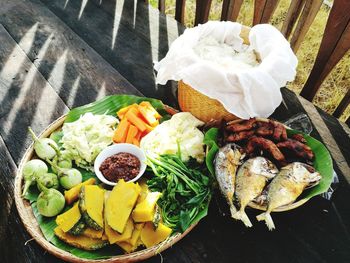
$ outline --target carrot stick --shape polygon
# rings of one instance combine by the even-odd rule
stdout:
[[[127,119],[122,119],[124,120],[121,120],[117,127],[117,128],[114,133],[113,140],[116,143],[120,143],[125,142],[128,132],[130,124]]]
[[[138,105],[146,107],[147,109],[151,111],[153,115],[156,119],[160,119],[161,117],[161,115],[157,112],[149,101],[143,101]]]
[[[126,143],[130,143],[132,144],[134,139],[138,132],[138,130],[134,125],[130,125],[127,135],[125,143],[126,141]]]
[[[118,115],[119,119],[122,119],[127,111],[132,108],[135,107],[139,106],[137,104],[134,104],[124,107],[117,112],[117,117]]]
[[[157,126],[159,123],[157,119],[155,117],[153,112],[149,108],[145,106],[140,106],[139,104],[138,109],[139,111],[148,124],[152,126],[153,127]]]
[[[147,125],[142,119],[137,116],[137,114],[134,109],[130,109],[125,115],[129,122],[136,126],[141,132],[145,131],[147,129],[146,125]]]

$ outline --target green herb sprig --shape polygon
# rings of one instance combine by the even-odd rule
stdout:
[[[159,207],[160,205],[163,222],[174,230],[174,232],[184,232],[188,227],[197,222],[207,214],[209,204],[212,194],[212,178],[202,172],[205,167],[201,166],[194,162],[184,163],[181,159],[181,154],[165,154],[158,157],[147,156],[147,164],[152,170],[155,176],[147,182],[151,191],[157,191],[162,192],[162,196],[158,202]]]

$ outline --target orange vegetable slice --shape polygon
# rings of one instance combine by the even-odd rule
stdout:
[[[137,115],[138,110],[136,110],[133,108],[132,107],[125,115],[125,116],[128,120],[131,123],[135,126],[142,132],[146,130],[147,128],[146,123],[139,117]]]
[[[132,144],[134,139],[138,132],[138,130],[134,125],[130,125],[127,135],[125,143],[126,141],[126,143],[130,143]]]
[[[120,143],[125,142],[128,132],[130,124],[127,119],[122,119],[117,127],[117,128],[114,133],[113,140],[113,142],[118,143]]]
[[[133,108],[137,107],[136,108],[139,106],[137,104],[133,104],[128,106],[127,106],[121,109],[117,112],[117,115],[119,118],[120,119],[124,118],[125,113],[130,109]]]
[[[156,119],[160,119],[161,117],[161,115],[157,112],[149,101],[143,101],[138,105],[146,107],[149,111],[151,111],[153,115]]]
[[[138,106],[138,109],[142,116],[146,121],[147,123],[153,127],[157,126],[159,123],[157,119],[155,118],[154,113],[151,109],[150,111],[149,108],[144,106]]]

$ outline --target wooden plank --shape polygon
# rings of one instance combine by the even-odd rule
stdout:
[[[277,7],[279,0],[255,0],[254,3],[254,10],[253,25],[264,23],[268,23],[274,12]]]
[[[296,23],[305,3],[305,0],[301,0],[299,1],[291,1],[291,3],[288,9],[286,17],[284,21],[281,30],[281,32],[288,40]]]
[[[350,164],[350,130],[347,126],[342,124],[338,119],[328,114],[321,109],[317,107],[316,108],[323,121],[326,125],[329,130],[331,135],[337,144],[343,157],[348,164]]]
[[[305,36],[314,20],[318,12],[321,7],[323,0],[313,0],[309,1],[306,1],[304,7],[292,36],[291,42],[291,46],[294,52],[296,53],[305,37]]]
[[[1,41],[0,50],[0,100],[1,106],[0,133],[3,137],[8,148],[15,162],[18,163],[25,150],[32,141],[27,131],[28,126],[31,126],[35,132],[39,133],[41,131],[53,121],[69,110],[52,87],[38,71],[36,67],[28,58],[21,48],[11,37],[2,25],[0,25],[0,37]],[[17,67],[17,62],[21,62],[17,70],[13,71],[12,69]],[[53,74],[59,74],[59,70],[53,70]]]
[[[164,50],[153,44],[159,40],[159,36],[155,34],[151,35],[154,29],[153,22],[159,24],[159,28],[156,32],[161,33],[170,41],[175,34],[178,34],[178,23],[174,20],[167,17],[165,25],[159,21],[159,15],[152,17],[151,6],[146,8],[144,3],[137,1],[117,1],[118,5],[116,9],[116,2],[102,2],[101,6],[91,0],[87,5],[80,20],[76,17],[81,5],[76,1],[69,2],[64,10],[64,0],[51,1],[47,0],[40,1],[45,4],[52,12],[66,23],[70,27],[90,46],[96,51],[132,84],[146,96],[152,96],[163,100],[167,103],[172,96],[171,89],[167,88],[158,88],[155,84],[155,79],[153,67],[153,61],[156,60],[160,50]],[[112,42],[115,43],[114,48],[110,47]],[[35,2],[38,0],[29,0]],[[155,11],[159,14],[159,10]]]
[[[27,50],[26,54],[43,75],[49,82],[59,95],[69,107],[85,104],[95,100],[99,97],[106,95],[120,93],[140,94],[124,77],[99,55],[59,19],[39,2],[31,2],[18,0],[17,5],[13,7],[7,12],[6,16],[1,16],[0,21],[8,30],[11,35],[19,44],[24,51],[25,49],[24,45],[21,41],[26,29],[37,23],[37,28],[33,34],[33,45]],[[76,88],[77,91],[74,95],[71,88],[78,78],[80,80]],[[51,74],[54,68],[60,71],[59,74]],[[76,93],[82,93],[86,96],[76,96]],[[5,1],[5,5],[9,4],[13,1]],[[45,54],[39,55],[45,49]]]
[[[212,0],[196,0],[196,8],[195,21],[194,25],[197,26],[198,24],[202,24],[207,22],[208,20],[211,4]]]
[[[158,0],[158,8],[161,13],[165,13],[165,0]]]
[[[241,7],[243,3],[243,0],[224,0],[223,3],[221,18],[222,21],[236,21],[238,17]]]
[[[176,0],[175,14],[175,18],[179,23],[184,24],[185,20],[184,22],[185,8],[185,4],[186,0]]]
[[[324,121],[320,114],[317,110],[315,106],[310,102],[299,96],[299,98],[304,108],[307,112],[312,122],[317,129],[321,137],[323,142],[329,150],[331,155],[333,159],[336,163],[340,170],[342,174],[346,179],[349,184],[350,182],[350,167],[341,151],[339,146],[332,135],[332,133],[327,126]],[[344,145],[349,145],[349,138],[344,138],[343,144],[341,147],[347,147]]]
[[[334,117],[339,118],[346,109],[348,106],[350,102],[350,89],[348,89],[347,93],[345,95],[338,106],[337,107],[333,114]]]
[[[322,82],[339,60],[345,53],[349,49],[350,41],[349,42],[350,34],[349,24],[350,18],[350,14],[348,11],[350,8],[350,1],[342,0],[335,0],[329,16],[323,38],[315,62],[314,66],[306,83],[300,94],[305,98],[309,100],[312,100],[319,88]]]

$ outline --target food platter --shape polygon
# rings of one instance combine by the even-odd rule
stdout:
[[[54,255],[67,261],[74,262],[85,262],[93,260],[95,262],[129,262],[142,260],[153,256],[165,250],[180,240],[195,227],[199,220],[205,216],[207,210],[200,216],[198,220],[188,225],[182,231],[178,231],[164,240],[146,248],[125,254],[115,253],[117,254],[98,254],[96,257],[92,254],[82,254],[59,244],[52,228],[47,229],[42,224],[46,225],[36,207],[34,199],[24,199],[22,195],[23,181],[24,183],[23,169],[25,165],[29,160],[37,158],[34,142],[26,151],[20,163],[15,180],[15,201],[21,219],[25,227],[32,236],[45,250]],[[315,152],[315,167],[320,173],[328,175],[320,181],[323,186],[312,187],[310,192],[308,188],[298,199],[293,202],[276,208],[272,212],[281,212],[294,209],[304,204],[312,197],[325,191],[330,182],[329,172],[332,168],[331,161],[328,151],[324,147],[322,143],[303,133],[303,136],[309,145]],[[81,118],[84,112],[95,108],[91,106],[105,106],[107,100],[115,98],[118,100],[123,97],[117,96],[111,96],[93,104],[82,107],[83,111],[78,108],[72,111],[69,115],[65,115],[61,117],[48,126],[38,137],[41,138],[47,138],[54,132],[58,130],[64,131],[63,127],[66,119],[74,121]],[[200,158],[204,158],[208,173],[211,172],[208,166],[215,166],[216,162],[215,156],[219,154],[210,143],[206,142],[209,138],[214,144],[220,140],[224,140],[225,136],[224,130],[219,133],[219,128],[212,127],[205,131],[197,131],[204,138],[200,142],[202,146],[207,145],[205,154]],[[168,121],[162,123],[160,126],[166,127],[166,122],[170,128],[175,126],[169,124],[171,120],[182,117],[186,120],[182,125],[186,128],[189,122],[193,125],[203,125],[204,123],[195,118],[189,113],[178,113],[173,108],[164,107],[165,112],[170,113],[171,117]],[[252,209],[267,210],[266,206],[262,206],[255,202],[251,202],[247,205]],[[272,120],[257,117],[255,121],[268,123]],[[240,124],[248,120],[234,120],[226,124]],[[290,129],[285,126],[287,133],[292,135],[299,132]],[[211,131],[215,131],[220,138],[209,135]],[[157,177],[157,173],[149,163],[147,164],[153,169],[154,175]],[[105,109],[96,108],[101,112],[105,112]],[[154,137],[147,138],[152,142]],[[242,160],[239,167],[245,162],[247,162]],[[147,153],[147,147],[142,149]],[[156,137],[163,137],[156,133]],[[218,173],[215,178],[218,180]],[[119,129],[115,128],[115,132]],[[117,142],[114,146],[118,146]],[[149,181],[153,181],[152,177]],[[166,146],[166,143],[161,143]],[[120,121],[117,128],[121,123]]]
[[[22,176],[23,165],[32,158],[34,153],[33,144],[31,144],[25,153],[19,165],[15,179],[15,202],[20,217],[26,229],[39,245],[44,249],[57,257],[70,262],[91,262],[91,260],[82,258],[75,256],[70,253],[55,246],[46,239],[40,229],[37,220],[34,215],[30,203],[22,198],[21,194],[23,185],[23,174]],[[162,252],[176,243],[189,233],[196,225],[193,225],[183,233],[174,235],[165,241],[151,248],[135,252],[129,254],[116,256],[106,259],[94,260],[94,262],[132,262],[144,260]],[[61,127],[67,115],[64,115],[51,124],[40,134],[39,138],[46,138],[54,131]]]

